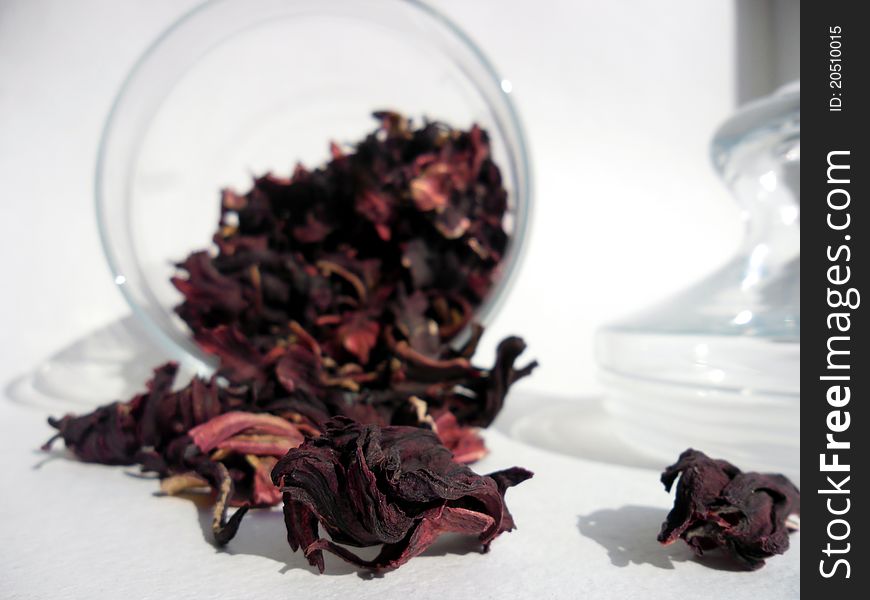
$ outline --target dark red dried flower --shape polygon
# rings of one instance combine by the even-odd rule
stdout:
[[[272,473],[273,481],[284,493],[284,508],[289,542],[294,551],[301,548],[311,564],[324,569],[322,551],[327,550],[358,566],[378,571],[397,568],[429,547],[440,534],[449,531],[478,536],[485,550],[496,536],[514,528],[514,522],[504,503],[505,489],[533,476],[530,472],[517,467],[482,477],[456,461],[432,431],[416,427],[361,425],[349,419],[338,417],[328,423],[324,435],[289,451],[277,464]],[[344,546],[366,547],[382,545],[380,552],[372,561],[362,559]],[[318,523],[329,534],[331,541],[318,536]]]
[[[777,474],[743,473],[738,468],[723,460],[715,460],[696,450],[689,449],[681,454],[678,461],[663,472],[661,479],[668,492],[678,477],[674,509],[669,514],[658,537],[659,542],[667,545],[681,538],[699,555],[716,548],[721,548],[731,553],[748,569],[757,569],[763,566],[766,558],[785,552],[789,546],[789,531],[798,529],[800,506],[800,492],[785,476]]]

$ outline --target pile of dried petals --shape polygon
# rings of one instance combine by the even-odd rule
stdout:
[[[355,564],[377,570],[395,568],[422,551],[443,531],[477,534],[484,547],[514,524],[503,500],[505,489],[532,476],[519,467],[481,477],[463,465],[486,454],[476,427],[487,427],[499,412],[509,387],[537,365],[513,366],[526,344],[514,336],[500,342],[493,368],[483,369],[470,364],[483,329],[471,320],[496,281],[510,240],[503,227],[508,199],[483,130],[458,131],[431,121],[416,129],[397,113],[379,112],[380,127],[347,153],[333,143],[331,161],[312,172],[298,165],[290,179],[266,174],[244,196],[224,189],[215,255],[197,251],[177,266],[184,272],[172,280],[185,299],[177,310],[201,347],[219,358],[219,369],[211,379],[194,378],[185,388],[172,391],[178,365],[170,363],[157,368],[145,391],[126,402],[106,405],[89,414],[48,420],[60,437],[81,460],[106,464],[137,465],[160,476],[167,495],[203,487],[215,493],[213,533],[219,545],[232,539],[248,507],[269,507],[283,500],[289,540],[294,550],[301,547],[309,561],[323,570],[323,548]],[[384,545],[378,558],[366,562],[338,544],[358,546]],[[318,521],[333,540],[318,537]],[[227,519],[229,506],[241,507]]]

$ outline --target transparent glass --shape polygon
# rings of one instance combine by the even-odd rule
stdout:
[[[626,439],[668,459],[690,446],[721,455],[736,463],[794,474],[799,470],[800,267],[800,84],[794,84],[763,100],[747,105],[718,129],[712,144],[712,159],[720,175],[743,209],[747,233],[737,253],[728,263],[703,280],[665,303],[602,329],[597,337],[597,356],[609,393],[608,406],[616,417]]]
[[[505,224],[511,239],[497,284],[477,318],[484,320],[493,313],[516,272],[530,219],[531,176],[522,129],[509,96],[510,83],[498,76],[487,58],[462,31],[430,7],[415,1],[359,0],[213,0],[190,12],[161,36],[136,64],[118,95],[102,136],[96,178],[97,215],[103,245],[115,282],[146,329],[168,356],[207,372],[212,362],[199,350],[172,309],[182,299],[169,282],[175,263],[194,250],[208,246],[218,220],[220,188],[247,190],[255,173],[290,174],[297,161],[313,166],[328,159],[328,141],[353,142],[375,127],[372,110],[394,109],[420,122],[426,116],[464,129],[476,122],[490,133],[493,158],[501,168],[511,204]]]

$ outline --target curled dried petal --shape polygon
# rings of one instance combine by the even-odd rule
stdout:
[[[188,434],[202,452],[208,452],[225,444],[229,441],[249,438],[236,435],[243,432],[259,436],[272,436],[279,439],[283,439],[294,447],[302,443],[304,436],[293,424],[282,418],[267,414],[260,414],[232,411],[216,417],[205,423],[190,430]]]

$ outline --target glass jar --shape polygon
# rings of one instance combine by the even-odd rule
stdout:
[[[173,309],[182,299],[170,282],[175,262],[208,245],[218,221],[220,188],[248,189],[253,174],[290,174],[297,161],[313,166],[329,158],[328,141],[352,142],[375,127],[372,110],[394,109],[420,122],[426,116],[466,129],[476,122],[490,133],[493,158],[502,170],[510,204],[506,227],[512,237],[498,283],[477,317],[481,320],[492,314],[517,269],[530,218],[531,176],[523,132],[509,95],[511,83],[499,77],[479,48],[447,18],[417,1],[341,0],[213,0],[192,11],[167,30],[138,61],[119,93],[104,129],[96,175],[96,206],[101,240],[115,281],[134,312],[167,356],[206,373],[213,361],[197,347]]]
[[[609,393],[607,404],[624,439],[667,461],[691,446],[746,468],[776,471],[799,477],[800,368],[800,83],[785,87],[772,96],[748,105],[719,127],[712,144],[712,158],[718,173],[742,206],[747,235],[733,259],[699,283],[666,302],[601,330],[597,337],[597,356]]]

